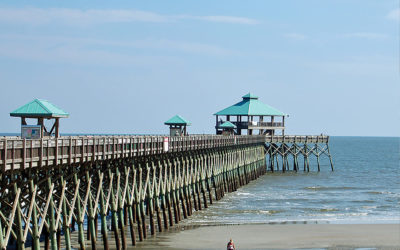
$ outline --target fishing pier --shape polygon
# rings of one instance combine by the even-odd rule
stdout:
[[[187,135],[187,127],[190,123],[180,116],[172,118],[164,123],[170,126],[170,136],[59,136],[59,119],[69,115],[48,102],[36,100],[10,114],[21,118],[21,136],[11,137],[0,137],[0,249],[59,249],[63,248],[96,249],[129,249],[152,235],[167,230],[190,216],[196,211],[204,209],[224,197],[225,193],[232,192],[269,171],[299,171],[303,162],[303,171],[310,171],[310,160],[315,159],[320,172],[320,157],[325,156],[329,158],[332,171],[333,166],[329,148],[329,137],[324,135],[314,136],[304,136],[284,135],[284,121],[276,123],[273,113],[269,122],[262,120],[269,114],[259,114],[261,121],[254,121],[255,114],[228,114],[227,121],[216,120],[217,135]],[[44,127],[43,119],[56,119],[50,130]],[[25,118],[38,119],[37,125],[29,126]],[[241,131],[259,129],[259,135],[249,131],[244,136]],[[247,100],[255,102],[254,96],[249,95]],[[275,128],[282,131],[281,135],[276,134]]]

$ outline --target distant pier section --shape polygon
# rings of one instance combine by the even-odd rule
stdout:
[[[21,136],[0,138],[0,249],[7,249],[94,249],[123,249],[134,248],[138,241],[143,241],[151,235],[167,230],[198,211],[206,208],[215,201],[223,198],[225,193],[232,192],[270,171],[310,171],[310,158],[315,159],[318,172],[328,161],[333,171],[333,164],[329,149],[329,137],[324,135],[312,136],[285,135],[285,114],[259,101],[257,97],[248,93],[241,102],[216,113],[216,135],[188,135],[188,127],[191,123],[178,114],[163,123],[169,127],[169,135],[147,136],[125,135],[89,136],[60,136],[60,118],[67,118],[69,114],[48,101],[36,99],[9,114],[21,119]],[[330,158],[323,164],[319,164],[322,156]],[[45,120],[54,122],[49,127],[45,126]],[[35,124],[27,124],[33,119]]]

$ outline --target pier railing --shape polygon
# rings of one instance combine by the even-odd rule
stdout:
[[[179,152],[204,149],[210,149],[227,146],[257,144],[262,143],[325,143],[329,141],[329,136],[275,136],[255,135],[231,136],[209,135],[193,135],[191,136],[176,137],[160,136],[77,136],[54,138],[53,137],[38,139],[22,139],[19,137],[8,137],[0,138],[0,166],[2,172],[13,170],[56,165],[61,164],[70,164],[88,162],[100,160],[114,159],[159,154],[170,152]]]
[[[232,123],[238,127],[243,128],[247,128],[264,127],[279,128],[284,126],[283,122],[269,122],[251,121],[243,121],[245,122],[232,121]],[[217,124],[217,128],[218,127],[224,123],[222,122],[218,122]]]

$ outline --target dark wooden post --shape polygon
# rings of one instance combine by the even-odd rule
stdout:
[[[59,118],[55,118],[55,137],[58,138],[60,136],[59,131]]]
[[[218,132],[218,117],[220,116],[216,115],[216,135]]]
[[[274,116],[271,116],[271,127],[274,127],[274,120]],[[275,129],[273,128],[271,131],[271,132],[272,137],[275,133]]]
[[[42,118],[38,118],[37,126],[38,125],[42,126],[41,127],[41,136],[43,139],[44,133],[44,119]]]

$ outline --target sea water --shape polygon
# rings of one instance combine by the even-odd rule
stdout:
[[[296,173],[292,171],[283,173],[281,171],[269,172],[265,175],[232,193],[227,193],[222,200],[216,202],[208,208],[193,214],[185,223],[190,225],[231,224],[266,223],[400,223],[400,138],[374,137],[331,137],[329,142],[331,155],[333,156],[334,172],[331,171],[329,160],[327,157],[321,159],[321,172],[317,171],[316,159],[311,159],[311,172],[303,172],[303,162],[299,162],[300,171]]]

